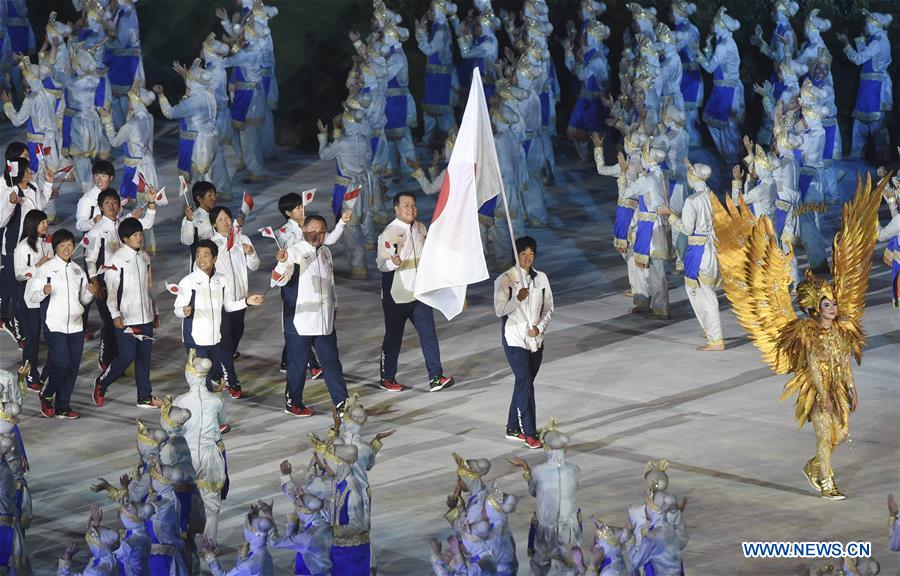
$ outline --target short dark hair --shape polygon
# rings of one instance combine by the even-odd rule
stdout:
[[[141,232],[144,230],[143,226],[138,219],[131,217],[125,219],[118,225],[118,237],[123,241],[134,234]]]
[[[517,254],[522,252],[527,249],[531,249],[535,256],[537,255],[537,242],[533,237],[529,236],[522,236],[524,237],[517,238],[515,242],[516,252]]]
[[[94,162],[91,169],[92,175],[96,175],[101,174],[109,176],[111,178],[115,178],[115,169],[113,164],[108,160],[103,160],[101,159]]]
[[[192,197],[195,204],[199,204],[201,199],[208,193],[211,192],[216,193],[217,191],[215,185],[207,181],[198,181],[192,185]]]
[[[20,141],[13,141],[6,146],[5,153],[5,160],[12,160],[16,158],[20,158],[28,149],[26,144]]]
[[[118,193],[114,188],[110,187],[103,191],[98,195],[97,203],[98,207],[102,207],[103,204],[106,199],[113,198],[121,203],[121,199]]]
[[[316,214],[310,214],[305,216],[304,226],[312,221],[320,221],[327,231],[327,222],[325,218],[320,215]]]
[[[302,198],[299,193],[291,192],[280,197],[278,203],[278,210],[285,218],[289,218],[289,213],[302,204]]]
[[[196,246],[195,253],[196,255],[196,251],[202,248],[206,248],[209,249],[213,257],[218,257],[218,246],[212,240],[208,239],[203,239],[198,241]]]
[[[58,246],[59,245],[65,242],[70,241],[74,244],[74,235],[68,230],[64,228],[56,230],[52,235],[51,244],[54,254]]]
[[[229,217],[233,219],[232,213],[230,209],[224,206],[215,206],[210,212],[210,223],[215,230],[215,223],[218,217],[221,212],[225,212]]]
[[[395,207],[399,206],[400,198],[406,196],[411,197],[416,202],[416,196],[413,192],[407,191],[401,191],[396,194],[393,199],[393,206]]]

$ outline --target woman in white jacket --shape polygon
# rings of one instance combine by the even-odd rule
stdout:
[[[35,276],[37,269],[53,257],[53,253],[47,233],[49,226],[47,214],[40,210],[31,210],[25,217],[20,241],[14,250],[14,269],[15,277],[18,282],[16,300],[16,318],[18,330],[24,342],[22,354],[24,362],[28,363],[29,371],[26,377],[26,385],[33,390],[40,390],[43,376],[38,370],[38,351],[41,322],[40,305],[25,300],[25,291],[28,280]]]
[[[100,287],[96,279],[90,280],[82,268],[71,260],[75,247],[73,234],[64,228],[54,232],[52,243],[55,256],[37,269],[34,275],[27,283],[25,297],[26,301],[40,304],[48,350],[48,367],[49,381],[39,395],[42,416],[66,419],[76,419],[80,417],[79,413],[71,409],[70,400],[80,367],[84,344],[82,319],[84,308],[94,297]]]
[[[255,271],[259,269],[260,261],[251,241],[247,236],[241,233],[241,229],[235,225],[231,211],[224,206],[217,206],[210,211],[210,218],[214,231],[212,239],[220,249],[216,264],[216,272],[222,275],[231,288],[235,299],[242,300],[248,296],[248,271]],[[244,321],[246,308],[232,312],[226,312],[223,321],[223,338],[227,332],[229,350],[235,359],[239,357],[238,348],[244,332]]]
[[[507,439],[524,441],[530,449],[541,448],[541,442],[537,439],[534,391],[534,382],[542,361],[544,334],[549,324],[553,309],[553,299],[547,275],[532,268],[537,250],[537,243],[531,236],[524,236],[516,240],[516,251],[518,255],[518,265],[511,268],[498,277],[494,285],[494,305],[496,315],[502,319],[501,330],[503,347],[515,378],[515,386],[509,410],[506,432]]]

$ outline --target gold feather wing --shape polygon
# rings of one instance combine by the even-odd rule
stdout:
[[[861,358],[861,347],[864,342],[861,327],[861,319],[864,313],[865,299],[872,262],[872,256],[877,239],[878,213],[883,190],[889,183],[889,175],[884,177],[873,190],[871,175],[868,174],[864,186],[862,180],[858,175],[857,190],[853,200],[843,206],[841,227],[835,236],[833,243],[833,261],[832,270],[841,326],[851,334],[854,342],[854,354],[858,362]]]
[[[782,347],[782,333],[797,317],[791,302],[789,288],[791,281],[791,252],[785,253],[780,248],[770,220],[764,216],[756,221],[744,203],[738,208],[727,198],[728,209],[724,208],[715,196],[711,194],[718,259],[724,288],[738,321],[762,353],[764,359],[776,373],[783,374],[795,371],[795,363]]]

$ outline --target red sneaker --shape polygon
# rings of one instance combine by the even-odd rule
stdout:
[[[55,411],[52,403],[54,398],[46,398],[42,396],[40,398],[40,407],[41,415],[47,418],[51,418],[55,416]]]
[[[398,383],[393,379],[381,379],[380,386],[382,389],[393,392],[399,392],[407,389],[402,385]]]
[[[94,338],[94,333],[90,331],[84,331],[83,335],[83,339],[86,343]]]
[[[309,372],[310,376],[309,376],[311,380],[315,380],[321,377],[324,372],[325,371],[321,368],[310,368]]]
[[[35,381],[37,382],[32,382],[27,384],[27,388],[32,391],[37,392],[41,392],[39,391],[43,388],[43,384],[39,381]]]
[[[227,424],[222,424],[219,426],[220,434],[224,434],[229,433],[232,429],[231,425],[226,423]]]
[[[542,444],[540,440],[532,436],[526,436],[524,440],[525,445],[530,449],[538,449],[542,448]]]
[[[76,411],[70,409],[70,410],[63,412],[56,412],[54,416],[58,419],[67,419],[72,420],[80,418],[80,414]]]
[[[92,400],[95,405],[99,407],[103,406],[105,402],[105,394],[100,384],[100,379],[99,377],[95,379],[92,394]]]
[[[448,388],[454,384],[455,380],[452,376],[450,377],[445,376],[441,375],[430,380],[429,384],[430,388],[429,392],[439,391],[443,389]]]
[[[240,388],[228,387],[227,390],[230,397],[234,399],[239,399],[247,397]]]
[[[313,415],[313,411],[310,408],[291,405],[286,405],[284,412],[288,414],[292,415],[296,417],[310,417]]]

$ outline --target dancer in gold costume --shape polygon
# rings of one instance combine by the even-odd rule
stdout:
[[[811,420],[817,439],[816,455],[807,462],[803,471],[810,484],[826,499],[839,500],[845,497],[835,485],[831,459],[834,449],[848,438],[849,416],[857,408],[857,395],[851,368],[851,358],[860,363],[864,341],[861,323],[865,305],[865,296],[877,232],[877,213],[883,189],[889,180],[884,177],[874,190],[870,175],[864,184],[859,180],[855,198],[843,207],[842,225],[833,242],[832,282],[818,278],[807,269],[805,279],[797,285],[797,302],[805,316],[798,317],[791,303],[789,288],[791,281],[791,252],[786,253],[780,248],[770,220],[764,216],[757,220],[741,199],[739,207],[726,197],[727,209],[712,196],[719,264],[726,292],[738,320],[776,373],[794,375],[784,388],[782,399],[797,395],[795,415],[800,427]]]

